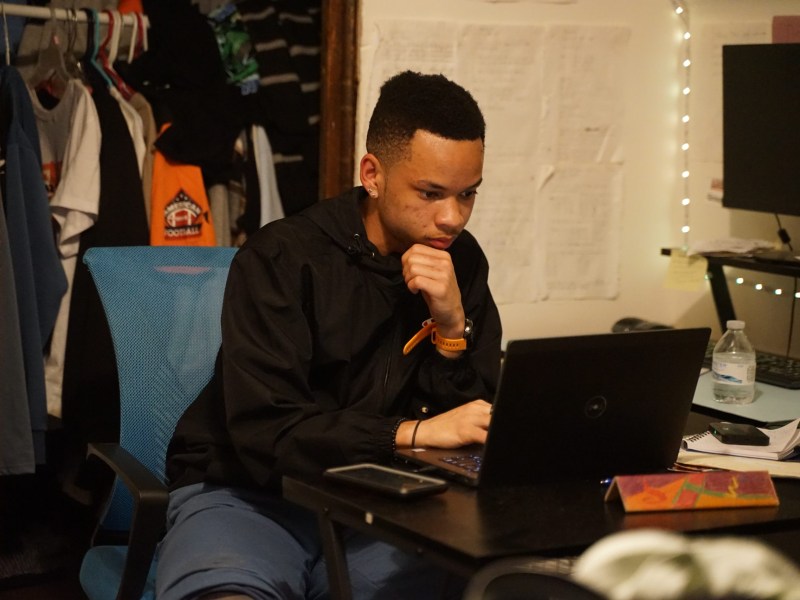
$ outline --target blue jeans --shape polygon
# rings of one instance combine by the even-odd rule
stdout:
[[[211,592],[227,592],[245,594],[257,600],[321,600],[329,597],[327,575],[317,528],[316,518],[311,512],[287,502],[275,495],[251,490],[196,484],[172,492],[167,518],[168,531],[160,546],[156,582],[158,600],[187,600]],[[346,550],[354,600],[379,598],[383,600],[459,598],[465,582],[422,560],[390,545],[349,530],[346,537]]]

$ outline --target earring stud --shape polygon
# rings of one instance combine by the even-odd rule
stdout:
[[[371,188],[368,191],[369,196],[373,198],[377,197],[377,192],[376,190]]]

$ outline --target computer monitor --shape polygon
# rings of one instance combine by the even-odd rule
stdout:
[[[800,44],[723,45],[723,207],[789,215],[800,215]]]

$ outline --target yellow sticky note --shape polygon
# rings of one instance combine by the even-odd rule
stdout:
[[[666,278],[664,285],[667,288],[688,291],[699,291],[703,286],[705,282],[707,263],[706,259],[701,255],[688,256],[673,251],[671,255]]]

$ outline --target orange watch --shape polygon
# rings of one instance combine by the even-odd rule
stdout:
[[[474,328],[473,321],[468,318],[465,319],[465,326],[462,338],[445,338],[438,335],[434,318],[430,318],[422,323],[422,327],[405,345],[403,349],[403,355],[409,354],[414,347],[423,339],[430,334],[431,342],[438,348],[447,351],[462,351],[472,346]]]
[[[464,332],[462,338],[445,338],[439,335],[435,327],[431,334],[431,340],[437,348],[447,351],[464,351],[472,346],[474,326],[471,319],[466,318]]]

